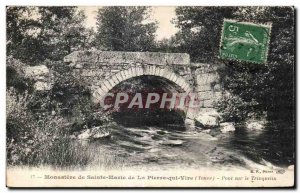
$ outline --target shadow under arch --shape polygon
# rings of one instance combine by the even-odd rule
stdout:
[[[101,85],[94,88],[92,88],[92,92],[93,100],[96,103],[100,101],[102,97],[114,87],[120,83],[134,77],[137,77],[146,75],[150,75],[160,77],[168,80],[179,86],[184,92],[188,93],[192,92],[192,88],[191,88],[189,83],[186,82],[186,80],[174,73],[167,69],[154,66],[148,66],[144,68],[140,67],[133,67],[126,70],[121,71],[117,73],[108,79],[104,80],[101,84]]]

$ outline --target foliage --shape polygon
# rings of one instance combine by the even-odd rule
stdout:
[[[13,87],[15,88],[17,92],[21,92],[22,93],[26,91],[28,92],[32,92],[33,90],[33,81],[25,77],[24,72],[24,70],[25,64],[21,62],[20,61],[10,57],[8,57],[6,61],[7,66],[6,67],[6,80],[7,80],[6,84],[8,88]]]
[[[179,32],[175,34],[176,43],[178,51],[189,53],[193,62],[198,62],[213,63],[218,62],[219,38],[220,40],[221,35],[223,19],[226,18],[231,19],[233,11],[237,9],[236,7],[215,7],[186,6],[182,7],[176,7],[176,18],[174,22],[179,29]]]
[[[256,7],[241,7],[234,15],[238,18],[256,23],[261,23],[272,22],[272,28],[269,52],[268,61],[266,64],[251,64],[240,62],[234,62],[222,61],[225,63],[226,67],[222,73],[224,80],[225,88],[241,98],[246,102],[253,100],[258,101],[255,111],[267,111],[269,120],[283,120],[292,126],[293,122],[293,115],[295,106],[294,93],[294,10],[290,7],[270,7],[266,8]]]
[[[53,117],[45,116],[41,116],[35,117],[28,109],[29,101],[33,98],[27,93],[21,94],[17,94],[16,90],[12,88],[7,91],[7,104],[6,108],[7,114],[7,159],[9,164],[17,164],[24,163],[28,164],[31,163],[32,159],[39,154],[39,146],[44,143],[52,141],[59,138],[64,131],[64,125],[63,120]]]
[[[48,62],[47,66],[51,66],[55,74],[53,89],[49,92],[33,92],[29,94],[27,91],[20,93],[14,87],[7,89],[7,161],[9,165],[31,165],[36,166],[47,165],[70,168],[68,167],[84,166],[92,160],[93,156],[88,152],[83,156],[81,152],[86,148],[79,144],[75,144],[69,137],[72,132],[95,126],[101,125],[106,117],[99,113],[95,115],[90,99],[90,94],[84,85],[72,75],[71,71],[67,66],[63,65],[59,62]]]
[[[192,61],[196,62],[215,63],[225,63],[225,68],[219,68],[219,73],[226,90],[236,96],[227,100],[234,100],[227,103],[228,107],[222,107],[223,110],[230,109],[237,99],[240,100],[239,111],[243,111],[247,112],[249,108],[259,114],[266,111],[268,115],[269,120],[281,119],[287,121],[291,126],[293,123],[293,114],[295,109],[294,88],[294,40],[295,36],[294,21],[294,9],[291,7],[178,7],[176,10],[176,16],[175,23],[181,30],[173,37],[175,43],[171,43],[164,44],[170,50],[169,46],[173,47],[173,50],[190,53]],[[270,41],[268,60],[267,64],[253,64],[245,62],[230,61],[226,60],[221,61],[218,56],[219,42],[221,35],[221,29],[224,18],[257,23],[263,23],[272,22],[272,29]],[[252,107],[247,106],[254,100],[256,104]],[[242,120],[240,117],[236,119]]]
[[[98,10],[97,19],[97,29],[95,43],[97,48],[100,49],[118,51],[150,51],[154,49],[155,45],[155,32],[157,28],[156,22],[147,22],[150,16],[151,9],[148,7],[126,7],[115,6],[111,7],[103,7]]]
[[[242,122],[250,118],[254,118],[258,117],[260,115],[258,114],[255,115],[256,117],[253,117],[253,112],[257,112],[255,108],[258,103],[252,99],[253,100],[249,102],[245,102],[243,99],[236,95],[233,95],[228,93],[223,95],[221,99],[216,102],[216,107],[219,113],[221,111],[221,115],[222,121],[229,122],[233,122],[237,123]]]
[[[156,46],[155,51],[158,52],[164,52],[169,53],[167,52],[171,53],[173,52],[175,53],[179,51],[181,51],[177,48],[179,47],[178,42],[175,37],[176,36],[172,36],[169,38],[165,38],[156,42]]]
[[[84,83],[84,82],[73,75],[73,71],[69,67],[64,65],[60,62],[59,62],[53,66],[54,77],[54,82],[53,87],[50,94],[51,100],[56,101],[58,105],[58,108],[62,109],[66,108],[70,110],[70,111],[74,110],[74,109],[76,105],[85,104],[90,109],[92,108],[88,105],[91,105],[90,100],[90,92],[88,88]]]
[[[7,144],[7,162],[9,166],[49,166],[57,168],[70,169],[78,167],[82,168],[95,159],[95,154],[99,155],[96,160],[97,165],[101,167],[115,167],[121,161],[110,155],[101,155],[98,148],[89,149],[89,146],[85,146],[70,138],[70,132],[72,132],[71,123],[62,116],[33,112],[28,108],[32,100],[35,100],[34,95],[30,95],[27,93],[19,94],[12,88],[7,90]],[[95,124],[95,122],[88,120],[85,124]]]
[[[59,60],[74,50],[83,49],[90,46],[91,40],[89,37],[92,33],[90,29],[86,29],[83,24],[85,17],[82,11],[77,11],[76,7],[27,7],[9,6],[6,8],[7,20],[7,55],[11,55],[15,58],[33,65],[46,59],[55,60]]]
[[[92,157],[89,155],[84,156],[80,153],[84,148],[79,145],[73,144],[69,136],[70,124],[65,119],[60,116],[52,116],[48,114],[34,113],[28,109],[30,102],[35,99],[27,93],[21,94],[17,94],[14,88],[7,90],[7,163],[10,165],[30,165],[34,166],[49,165],[57,167],[67,167],[85,166]]]

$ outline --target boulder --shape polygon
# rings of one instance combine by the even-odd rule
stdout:
[[[201,113],[196,117],[195,121],[196,119],[196,125],[203,126],[201,127],[209,128],[218,127],[219,125],[220,116],[219,115],[216,111],[211,111],[207,112]]]
[[[49,69],[44,65],[40,65],[38,66],[27,66],[25,69],[25,77],[32,78],[35,80],[39,80],[43,78],[44,76],[48,76],[49,74]]]
[[[34,80],[35,82],[34,86],[35,90],[40,91],[46,91],[51,89],[52,88],[52,84],[51,75],[49,69],[44,65],[41,65],[37,66],[26,66],[24,69],[25,77]]]
[[[37,81],[34,85],[34,89],[38,91],[44,91],[51,90],[52,86],[52,84],[47,82]]]
[[[235,127],[233,123],[229,122],[224,122],[226,123],[221,123],[220,125],[220,129],[222,133],[226,133],[230,132],[235,131]]]
[[[205,112],[205,114],[206,114],[213,117],[218,117],[219,119],[220,115],[216,110],[212,109],[210,109],[210,110]]]
[[[79,139],[83,139],[81,140],[90,139],[98,139],[108,137],[110,136],[110,132],[101,128],[102,127],[92,127],[94,128],[84,130],[84,131],[76,137]]]
[[[91,136],[91,131],[92,130],[88,129],[84,131],[76,137],[79,139],[89,139]]]
[[[185,125],[188,130],[193,130],[195,127],[195,121],[191,119],[187,118],[185,120]]]
[[[250,130],[259,130],[257,131],[263,130],[264,126],[263,123],[262,123],[258,121],[253,121],[251,122],[246,122],[246,128]]]
[[[110,136],[110,132],[106,130],[104,130],[99,127],[93,127],[91,130],[91,137],[95,139],[103,138],[108,137]]]

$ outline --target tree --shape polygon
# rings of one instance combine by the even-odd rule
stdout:
[[[294,47],[295,43],[294,14],[294,9],[290,7],[177,7],[176,14],[175,24],[181,29],[175,36],[176,44],[174,44],[179,51],[189,53],[193,62],[217,63],[221,63],[225,64],[225,68],[218,69],[226,90],[230,91],[234,96],[232,101],[226,98],[226,104],[233,104],[243,116],[248,114],[244,112],[254,111],[258,115],[266,111],[269,120],[281,120],[286,121],[288,125],[292,126],[294,118],[293,116],[295,108],[294,81],[295,80],[294,73],[295,68],[294,63]],[[268,60],[266,64],[254,64],[246,62],[223,60],[219,59],[219,44],[222,28],[223,18],[256,23],[260,23],[273,22],[270,40]],[[237,100],[240,105],[235,106]],[[224,107],[223,105],[223,109],[231,109]]]
[[[48,58],[55,61],[60,60],[65,56],[69,54],[73,51],[87,49],[91,47],[91,38],[94,32],[90,29],[86,29],[83,23],[86,17],[82,11],[78,11],[74,8],[70,9],[71,10],[66,10],[66,14],[63,18],[57,19],[53,22],[47,18],[43,21],[49,21],[49,30],[44,31],[44,38],[48,38],[47,45],[50,51]],[[47,10],[41,10],[42,13],[47,13]],[[60,10],[55,10],[55,11],[60,12]],[[50,17],[46,15],[45,17]],[[63,12],[65,10],[61,10]],[[56,12],[53,13],[56,14]]]
[[[178,42],[176,39],[176,37],[174,35],[169,38],[165,38],[161,40],[157,41],[156,46],[156,47],[155,51],[160,52],[166,52],[173,53],[171,52],[177,53],[175,52],[180,52],[179,48],[178,50],[179,45],[177,44]]]
[[[227,77],[225,83],[226,88],[243,99],[243,100],[248,102],[254,100],[257,102],[256,111],[267,111],[269,120],[280,120],[285,121],[288,125],[292,126],[294,121],[295,99],[294,87],[295,81],[294,73],[295,68],[294,63],[294,46],[295,42],[294,15],[294,9],[290,7],[241,7],[233,14],[238,20],[251,21],[255,23],[261,23],[272,22],[272,28],[270,40],[268,60],[266,64],[252,64],[241,62],[234,62],[222,61],[226,64],[225,74]]]
[[[7,55],[11,55],[15,58],[32,65],[44,61],[45,59],[56,60],[61,60],[62,58],[73,50],[85,48],[89,46],[89,38],[90,32],[84,28],[83,22],[85,18],[83,12],[77,11],[76,7],[19,7],[13,6],[6,9],[7,15]]]
[[[38,52],[39,48],[42,46],[38,44],[36,33],[32,33],[31,29],[32,30],[38,31],[37,29],[41,27],[38,21],[32,18],[32,12],[35,11],[33,7],[21,7],[13,6],[6,8],[6,20],[7,18],[6,27],[7,40],[6,44],[7,50],[7,55],[11,55],[16,58],[21,58],[26,54],[29,59],[32,55],[36,55],[37,58],[43,58],[42,52]],[[27,51],[29,53],[23,53]]]
[[[105,7],[98,10],[97,19],[97,29],[95,43],[97,48],[100,49],[118,51],[149,51],[155,48],[155,32],[157,28],[156,22],[147,22],[150,16],[151,9],[148,7],[122,7],[114,6],[112,7]]]
[[[175,11],[176,11],[176,19],[173,21],[180,30],[175,36],[177,41],[178,49],[182,51],[190,54],[191,58],[195,62],[218,62],[219,39],[220,39],[221,32],[223,20],[225,18],[232,18],[232,14],[238,7],[194,7],[187,6],[189,7],[177,7]]]

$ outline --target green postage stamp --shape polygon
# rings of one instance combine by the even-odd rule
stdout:
[[[258,63],[265,63],[267,60],[269,41],[270,40],[271,24],[257,24],[245,22],[237,22],[239,21],[225,19],[223,25],[220,47],[220,57],[223,59],[235,60],[242,61]]]

